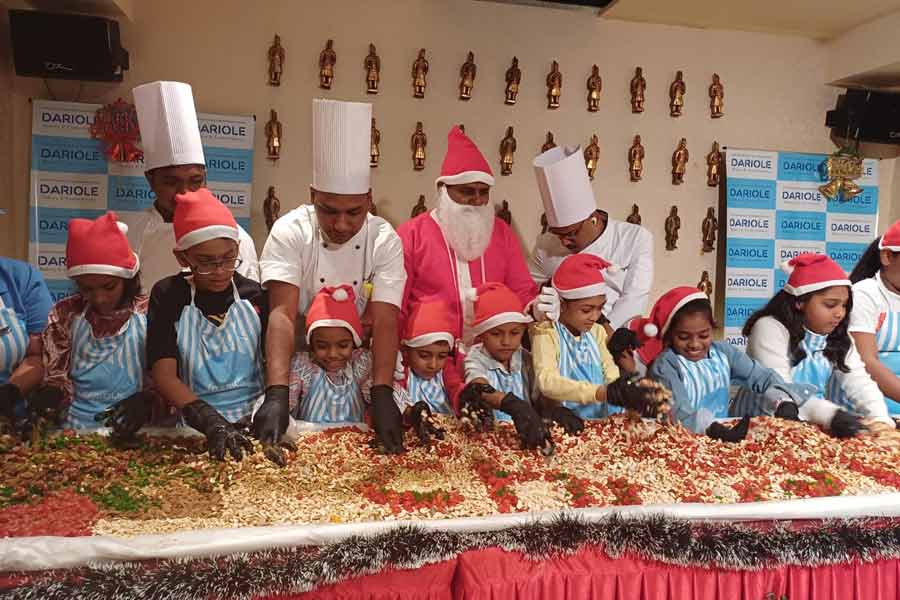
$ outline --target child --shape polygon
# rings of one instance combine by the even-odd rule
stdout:
[[[620,372],[607,347],[607,331],[596,322],[602,313],[606,300],[603,270],[612,270],[612,265],[601,258],[585,253],[567,256],[555,273],[551,282],[561,299],[559,321],[541,323],[532,327],[532,348],[537,386],[544,397],[563,404],[549,409],[549,416],[569,430],[564,421],[571,421],[566,412],[573,411],[579,417],[579,431],[583,426],[580,419],[596,419],[622,411],[621,406],[609,406],[608,400],[615,398],[617,389],[625,386],[625,380],[618,381]],[[611,386],[614,393],[610,399],[607,393]]]
[[[892,415],[900,415],[900,221],[896,221],[881,238],[873,242],[851,274],[853,303],[848,330],[868,371],[884,395],[888,411]]]
[[[413,306],[406,321],[401,343],[403,370],[394,387],[394,396],[407,424],[412,426],[421,440],[426,444],[432,434],[440,438],[444,434],[429,420],[432,413],[453,414],[452,402],[461,383],[461,376],[453,355],[456,345],[456,333],[447,304],[438,298],[421,302]]]
[[[656,342],[644,345],[662,349],[658,356],[651,356],[650,376],[671,390],[673,394],[672,413],[674,419],[696,433],[706,433],[716,418],[728,417],[730,383],[735,381],[767,397],[774,407],[783,401],[794,399],[778,374],[754,361],[729,344],[722,342],[714,342],[712,336],[716,325],[712,315],[712,307],[705,293],[693,287],[677,287],[664,294],[653,307],[649,318],[640,320],[644,334]],[[805,396],[813,394],[807,389]]]
[[[146,338],[148,297],[140,294],[139,261],[126,239],[127,226],[117,222],[116,213],[108,212],[94,221],[77,218],[69,221],[66,251],[67,276],[77,284],[78,292],[57,302],[49,314],[47,329],[43,332],[43,359],[45,367],[45,384],[57,390],[60,410],[66,411],[65,427],[79,429],[94,427],[107,416],[116,436],[129,437],[149,420],[156,395],[145,391],[147,386]]]
[[[371,383],[371,353],[361,348],[363,330],[355,304],[356,300],[353,288],[347,284],[336,287],[323,287],[315,297],[306,314],[306,337],[309,348],[309,353],[297,353],[293,358],[291,370],[289,402],[292,417],[299,420],[317,423],[338,423],[363,422]]]
[[[850,281],[839,265],[823,254],[803,253],[789,261],[782,267],[790,276],[783,289],[772,298],[767,305],[752,315],[745,324],[743,334],[748,337],[747,355],[779,373],[785,381],[811,384],[817,387],[817,395],[799,407],[799,416],[829,429],[837,437],[851,437],[862,429],[859,415],[876,419],[892,426],[882,394],[867,372],[847,330],[853,304],[850,292]],[[758,414],[765,412],[761,397],[742,389],[732,404],[732,415]]]
[[[250,414],[252,405],[263,392],[262,351],[268,311],[266,295],[258,283],[235,272],[242,262],[239,256],[239,230],[232,214],[207,188],[177,195],[173,223],[176,238],[175,255],[180,265],[190,271],[164,278],[153,287],[148,312],[147,353],[154,380],[162,396],[169,404],[178,408],[186,423],[207,436],[210,457],[223,460],[227,451],[236,461],[253,447],[235,423]]]
[[[547,447],[549,435],[532,403],[536,395],[532,388],[534,380],[530,354],[520,346],[527,325],[533,320],[524,313],[521,301],[511,290],[501,283],[490,282],[481,285],[474,292],[474,318],[472,330],[476,343],[470,350],[464,361],[466,386],[460,394],[461,409],[466,409],[468,405],[485,404],[491,408],[493,417],[502,420],[512,420],[524,447],[530,449]]]

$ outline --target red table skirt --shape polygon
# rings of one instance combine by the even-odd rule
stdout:
[[[783,567],[759,571],[733,571],[674,566],[632,558],[611,559],[597,549],[585,549],[569,557],[537,562],[526,561],[520,554],[493,548],[465,553],[456,559],[410,571],[393,571],[352,579],[305,595],[269,597],[265,600],[300,598],[305,600],[350,599],[403,600],[407,599],[500,600],[532,600],[572,598],[601,598],[605,600],[670,600],[686,598],[705,600],[765,600],[768,593],[794,600],[895,600],[900,598],[900,560],[886,560],[872,563],[811,567]]]

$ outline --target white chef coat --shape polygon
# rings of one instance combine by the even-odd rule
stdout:
[[[365,284],[370,283],[372,287],[370,301],[390,303],[400,308],[406,280],[402,242],[392,226],[382,218],[369,214],[361,230],[347,242],[339,245],[327,241],[319,227],[314,207],[310,205],[303,205],[284,215],[275,222],[263,249],[260,261],[262,283],[264,287],[271,281],[285,282],[296,286],[300,289],[298,313],[304,314],[318,291],[323,287],[347,284],[352,286],[356,295],[358,312],[363,314],[366,304]]]
[[[607,301],[604,313],[614,330],[621,327],[633,318],[644,314],[647,309],[654,275],[653,236],[649,231],[641,226],[608,218],[604,233],[581,252],[598,256],[618,267],[616,272],[604,271],[603,275],[607,285]],[[549,232],[538,237],[529,262],[529,271],[536,284],[540,285],[550,280],[561,263],[571,252],[564,247],[558,237]]]
[[[129,227],[127,237],[132,249],[140,256],[140,273],[143,292],[149,294],[154,284],[163,278],[176,274],[182,269],[173,253],[176,242],[173,224],[165,222],[157,210],[152,206],[132,218],[121,215]],[[260,281],[259,266],[255,245],[252,238],[239,224],[239,256],[242,260],[242,264],[236,271],[242,275],[255,281]]]

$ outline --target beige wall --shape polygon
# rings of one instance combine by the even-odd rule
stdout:
[[[529,248],[538,230],[541,209],[530,164],[549,128],[559,142],[585,143],[594,131],[600,136],[601,162],[594,186],[599,205],[621,219],[638,202],[646,225],[657,237],[657,292],[677,284],[697,282],[701,270],[714,268],[714,256],[700,254],[700,225],[707,207],[717,204],[717,192],[705,185],[705,155],[714,139],[726,146],[827,152],[833,149],[824,126],[824,111],[832,107],[837,91],[824,85],[828,59],[825,47],[810,40],[772,35],[701,30],[600,20],[586,13],[461,0],[332,0],[328,2],[209,0],[156,0],[137,4],[134,24],[122,21],[122,38],[131,55],[132,68],[122,85],[85,84],[82,101],[110,101],[127,94],[134,85],[159,78],[191,82],[199,110],[210,112],[258,115],[252,233],[261,249],[265,233],[260,207],[268,185],[275,185],[285,210],[307,200],[310,180],[310,99],[317,96],[373,102],[382,138],[382,163],[373,176],[374,194],[381,213],[396,225],[403,221],[420,192],[431,198],[451,123],[463,122],[499,174],[498,146],[507,125],[514,125],[519,150],[512,176],[498,178],[493,201],[510,200],[515,227]],[[15,126],[14,201],[24,208],[28,195],[30,97],[48,97],[41,80],[15,78]],[[285,130],[282,159],[274,165],[266,160],[262,126],[270,107],[277,109]],[[282,88],[267,87],[265,51],[277,31],[288,53]],[[327,93],[317,88],[317,56],[327,38],[334,38],[338,59],[334,89]],[[362,64],[370,40],[376,44],[383,63],[381,93],[366,98]],[[425,100],[411,97],[410,66],[418,47],[427,47],[431,67]],[[458,69],[468,49],[474,50],[479,71],[472,101],[457,101]],[[643,65],[648,81],[647,113],[631,115],[627,89],[635,65]],[[562,108],[554,112],[546,110],[544,79],[553,58],[559,61],[564,77]],[[634,185],[628,181],[626,154],[634,133],[641,133],[647,152],[644,180]],[[680,137],[686,137],[692,158],[684,186],[672,187],[669,173],[671,155]],[[429,141],[426,171],[412,171],[408,141],[417,120],[423,121]],[[519,57],[524,76],[517,106],[503,105],[503,74],[514,54]],[[684,118],[669,118],[667,87],[677,69],[683,69],[688,89]],[[678,204],[683,223],[679,250],[665,253],[661,239],[664,218],[672,204]],[[706,90],[713,72],[721,74],[726,87],[725,118],[709,120]],[[598,63],[605,85],[599,114],[586,112],[585,80],[593,63]],[[25,211],[19,207],[14,216],[15,250],[24,257],[27,233]],[[79,85],[58,81],[50,84],[57,96],[73,99]],[[886,165],[882,179],[885,198],[892,185],[893,165]]]

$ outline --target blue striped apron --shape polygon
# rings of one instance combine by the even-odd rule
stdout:
[[[697,433],[705,433],[706,429],[715,419],[726,417],[728,413],[729,397],[729,389],[731,378],[731,368],[727,357],[711,345],[708,357],[696,362],[676,354],[682,382],[687,392],[687,398],[673,397],[673,407],[675,418],[688,428]]]
[[[73,399],[68,412],[66,427],[77,429],[97,427],[94,415],[141,390],[146,366],[146,314],[133,313],[116,334],[100,338],[95,337],[91,326],[85,317],[86,310],[75,318],[72,328],[72,352],[70,376],[73,386]]]
[[[800,342],[800,348],[804,350],[806,357],[791,368],[791,379],[794,384],[810,384],[817,388],[819,398],[826,397],[830,398],[835,389],[840,392],[839,378],[833,375],[833,366],[829,359],[824,356],[823,352],[827,343],[827,336],[819,334],[806,330],[804,339]],[[764,414],[771,416],[774,412],[773,407],[768,406],[763,396],[742,386],[732,403],[729,415],[734,416],[756,416]]]
[[[364,418],[364,405],[361,390],[353,375],[352,363],[348,363],[338,375],[344,381],[340,383],[333,382],[324,369],[319,368],[298,407],[300,420],[318,423],[331,423],[362,422]]]
[[[407,389],[411,402],[414,404],[420,401],[425,401],[429,406],[432,412],[440,414],[451,414],[451,409],[447,399],[447,395],[444,386],[442,373],[439,373],[430,379],[424,379],[419,377],[410,369],[407,382]]]
[[[488,382],[496,390],[507,394],[511,393],[520,399],[529,402],[531,397],[526,393],[522,361],[522,351],[520,347],[510,360],[511,372],[506,370],[501,364],[489,356],[483,347],[481,351],[497,364],[488,370]],[[501,421],[511,421],[512,417],[506,413],[494,409],[494,419]]]
[[[26,323],[19,318],[14,309],[6,307],[0,296],[0,384],[7,383],[15,369],[26,356],[29,342],[29,336]]]
[[[254,402],[263,392],[263,384],[261,366],[261,321],[253,305],[248,301],[239,297],[236,287],[232,281],[234,300],[220,326],[216,326],[195,305],[195,289],[191,284],[191,304],[184,307],[176,325],[177,339],[180,360],[179,375],[182,380],[199,398],[214,407],[229,421],[233,422],[250,413]]]
[[[553,322],[559,338],[559,372],[562,377],[578,381],[587,382],[598,385],[606,385],[606,381],[602,369],[600,351],[595,338],[590,331],[583,334],[577,338],[570,332],[566,326],[557,321]],[[610,414],[622,412],[622,407],[609,406],[606,402],[586,404],[570,401],[562,401],[563,406],[567,407],[584,419],[598,419],[606,417]]]
[[[876,343],[879,361],[900,378],[900,312],[890,312],[885,314],[884,320],[876,331]],[[835,376],[833,384],[829,391],[833,393],[832,398],[834,402],[852,411],[855,405],[844,393],[839,384],[839,378]],[[900,415],[900,402],[885,396],[884,400],[890,415]]]

